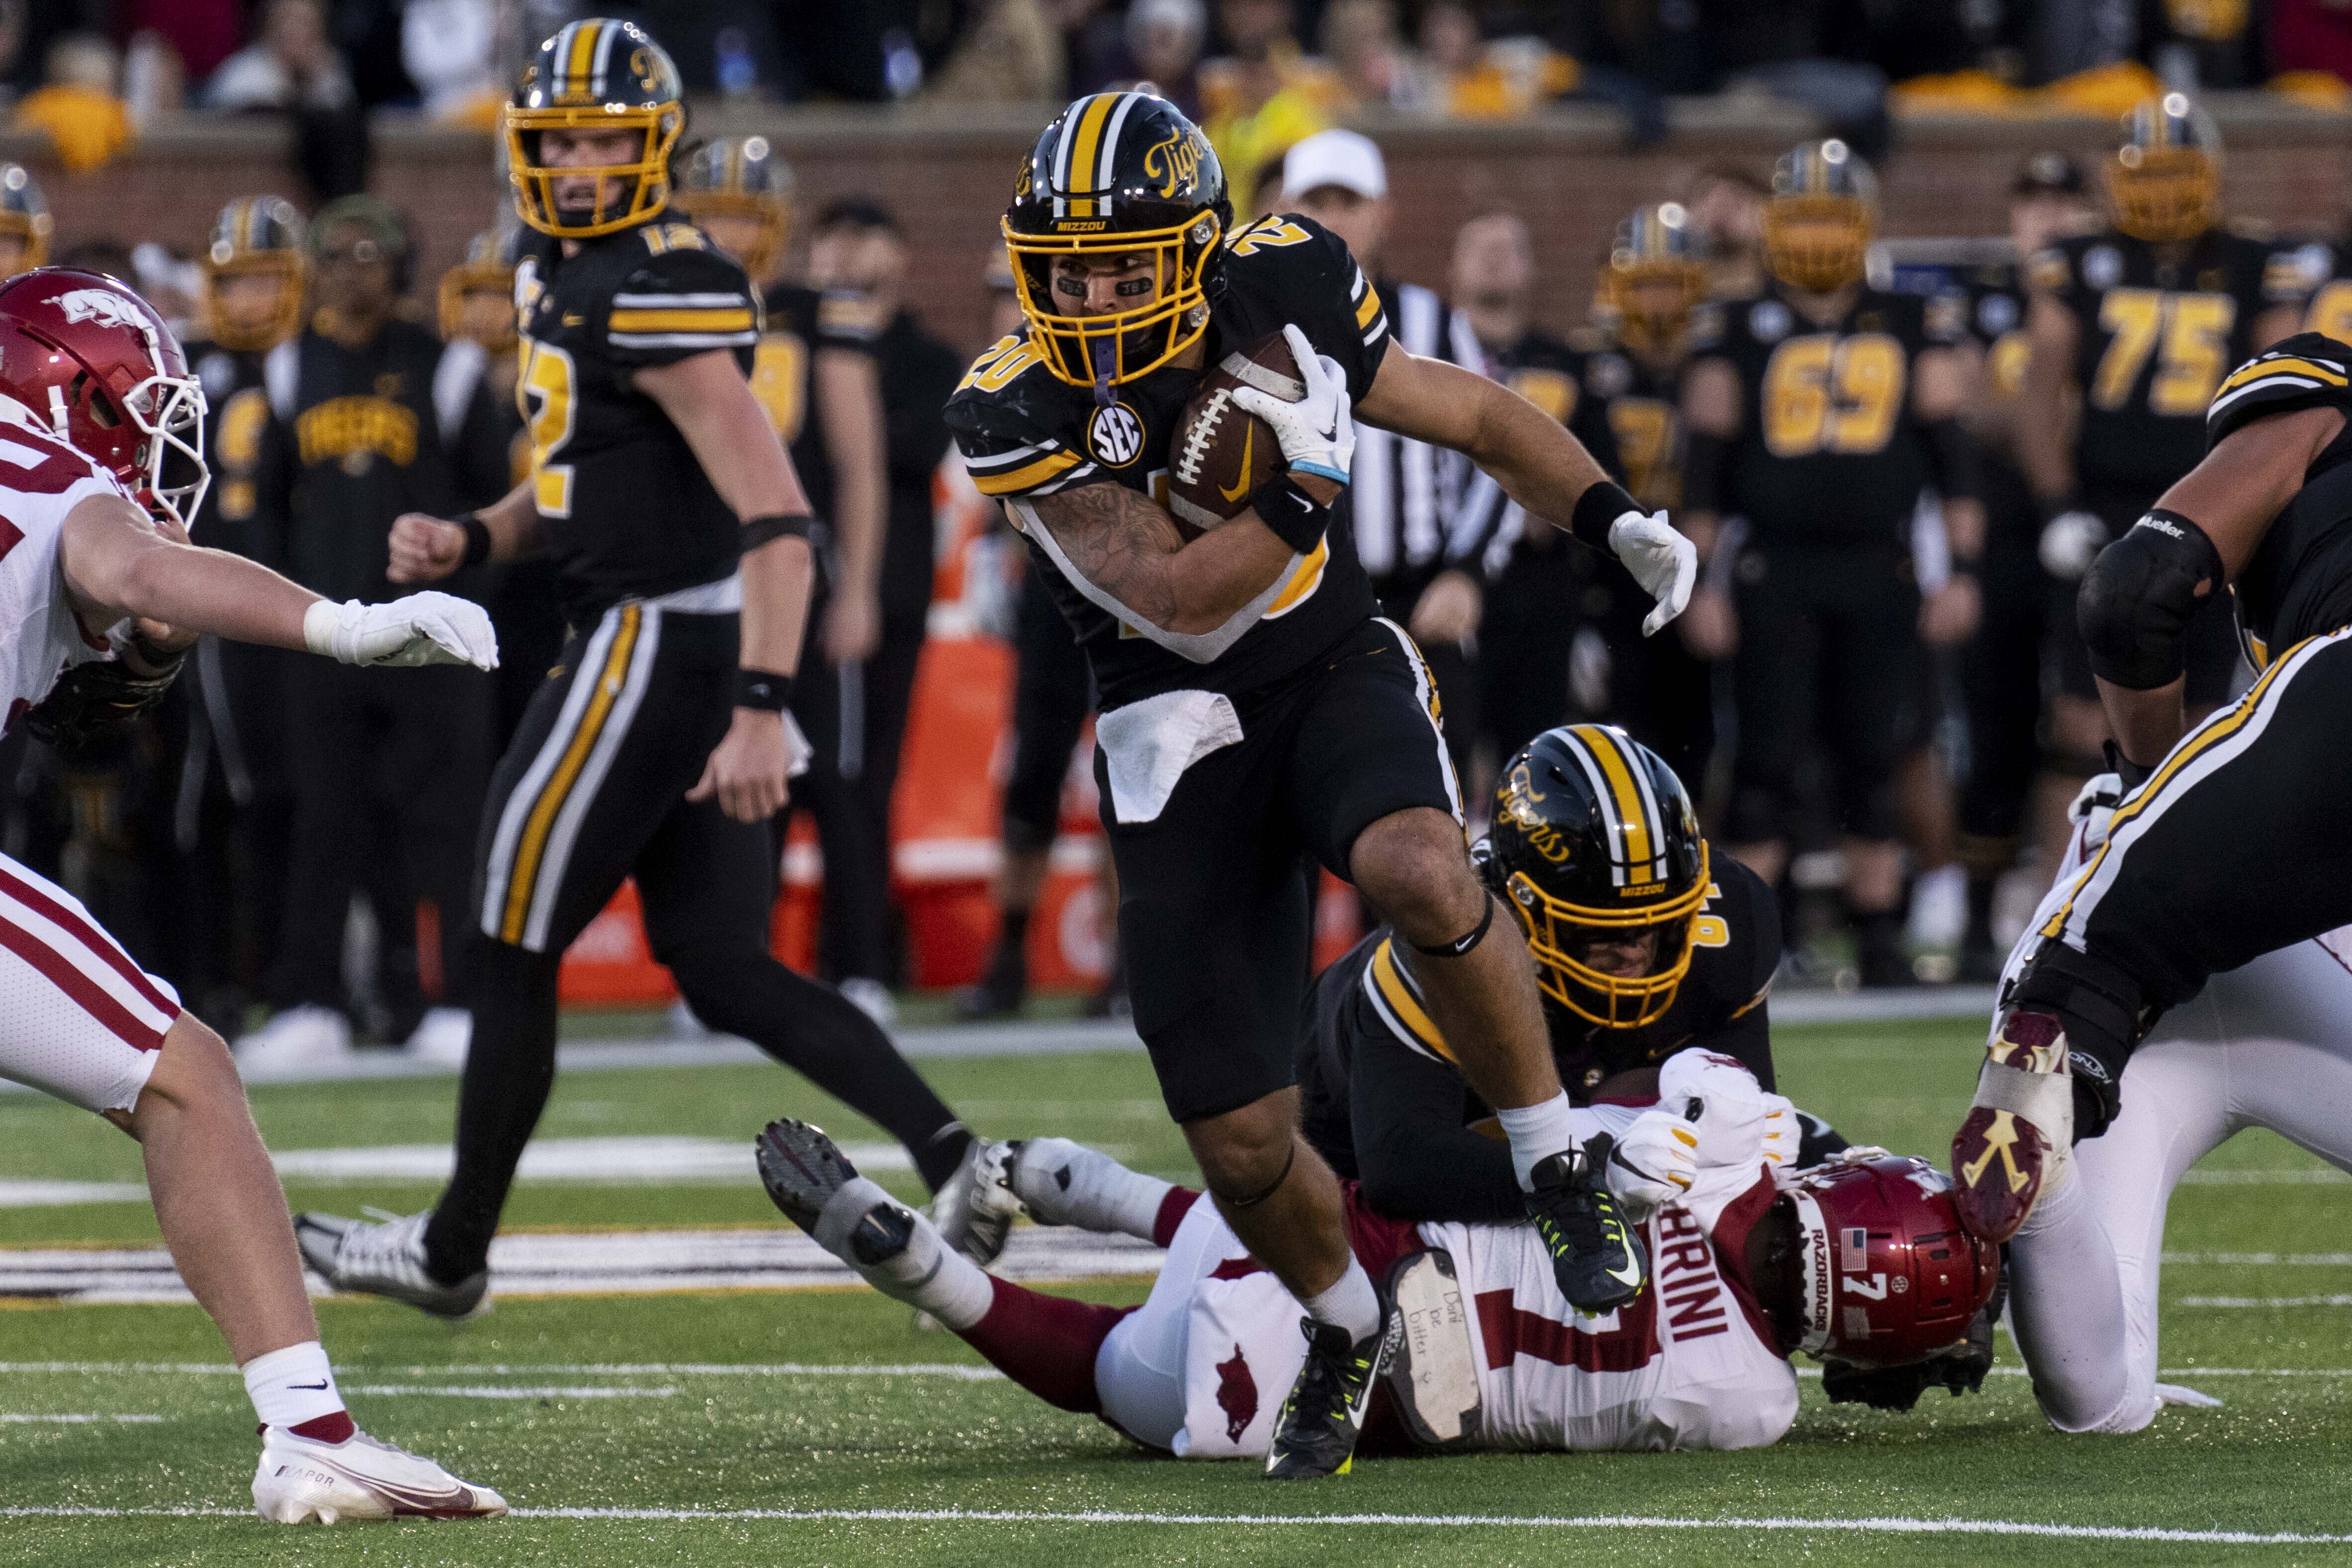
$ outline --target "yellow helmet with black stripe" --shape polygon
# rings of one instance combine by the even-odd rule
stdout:
[[[1602,280],[1603,305],[1619,335],[1630,347],[1655,352],[1671,349],[1685,330],[1691,312],[1706,298],[1709,281],[1704,243],[1685,209],[1675,203],[1642,206],[1620,225]]]
[[[232,200],[218,214],[199,266],[203,280],[198,307],[204,332],[212,341],[235,351],[264,351],[294,334],[300,325],[309,273],[307,225],[291,202],[275,195],[256,195]],[[275,285],[272,304],[266,315],[257,308],[225,305],[222,288],[231,278],[266,278]]]
[[[541,43],[503,114],[517,212],[525,223],[546,234],[579,239],[611,233],[649,218],[667,206],[670,187],[668,159],[686,123],[680,78],[667,54],[637,24],[607,18],[590,18],[568,25]],[[637,139],[633,157],[608,164],[551,164],[542,156],[542,140],[551,131],[589,133],[625,130]],[[574,186],[573,201],[558,202],[558,182]]]
[[[1233,214],[1221,163],[1202,131],[1174,105],[1149,92],[1093,93],[1072,103],[1045,129],[1021,166],[1003,228],[1022,309],[1048,370],[1067,383],[1102,387],[1138,379],[1175,357],[1201,337],[1210,319],[1204,288]],[[1071,277],[1055,276],[1056,264],[1069,259],[1108,261],[1130,256],[1146,258],[1153,267],[1149,287],[1136,287],[1136,305],[1097,315],[1071,307],[1087,292],[1081,282],[1070,297]]]
[[[699,225],[715,219],[742,222],[752,237],[747,243],[730,247],[754,282],[763,282],[774,275],[790,240],[793,183],[792,171],[763,135],[716,140],[696,150],[682,166],[674,204]]]
[[[1841,140],[1832,139],[1800,145],[1778,161],[1763,214],[1763,248],[1767,268],[1783,284],[1808,292],[1829,293],[1861,279],[1878,217],[1875,179],[1867,164]]]
[[[28,171],[18,163],[0,162],[0,236],[14,236],[18,242],[19,255],[14,270],[0,273],[1,277],[39,268],[47,263],[53,223],[44,193]]]
[[[1670,1008],[1693,959],[1691,935],[1710,887],[1708,852],[1683,784],[1665,762],[1615,726],[1574,725],[1546,731],[1507,762],[1497,788],[1492,830],[1473,851],[1481,873],[1519,919],[1543,991],[1580,1017],[1609,1029],[1632,1029],[1654,1021]]]
[[[2120,143],[2106,167],[2106,180],[2116,226],[2130,236],[2158,243],[2192,239],[2219,222],[2221,144],[2219,131],[2210,115],[2182,93],[2173,92],[2138,103],[2124,119]]]
[[[520,331],[513,298],[519,229],[509,225],[477,234],[468,243],[464,259],[443,274],[437,287],[439,329],[444,340],[470,339],[493,354],[514,346]],[[499,308],[492,312],[485,297],[494,298]],[[478,298],[485,301],[479,308],[473,304]]]

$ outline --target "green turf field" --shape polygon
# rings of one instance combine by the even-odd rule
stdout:
[[[330,1301],[320,1315],[355,1412],[369,1427],[501,1489],[522,1516],[488,1525],[405,1524],[295,1532],[250,1517],[251,1416],[206,1321],[188,1306],[26,1306],[0,1322],[0,1564],[601,1564],[1303,1563],[1846,1562],[2160,1563],[2352,1561],[2352,1544],[2224,1542],[2211,1532],[2352,1533],[2352,1326],[2344,1305],[2200,1306],[2211,1299],[2328,1298],[2352,1289],[2352,1190],[2308,1176],[2316,1162],[2268,1134],[2245,1134],[2213,1158],[2216,1168],[2286,1176],[2184,1186],[2175,1204],[2165,1278],[2167,1377],[2224,1398],[2223,1410],[2169,1410],[2141,1437],[2059,1440],[2045,1431],[2021,1375],[1995,1375],[1979,1398],[1932,1396],[1909,1416],[1827,1406],[1811,1383],[1795,1432],[1775,1449],[1738,1455],[1504,1456],[1363,1463],[1345,1480],[1277,1490],[1243,1467],[1148,1459],[1093,1421],[1055,1412],[993,1376],[951,1335],[913,1333],[906,1311],[859,1290],[518,1300],[456,1330],[391,1306]],[[1784,1090],[1857,1138],[1937,1155],[1968,1092],[1980,1024],[1784,1028],[1778,1040]],[[1113,1148],[1132,1164],[1179,1176],[1185,1158],[1139,1055],[931,1061],[929,1076],[986,1133],[1062,1132]],[[848,1140],[877,1135],[778,1070],[749,1067],[572,1074],[560,1084],[546,1135],[742,1135],[778,1112],[814,1116]],[[262,1132],[278,1150],[446,1138],[454,1080],[257,1089]],[[514,1227],[751,1226],[776,1221],[756,1186],[526,1185],[508,1217]],[[29,1095],[0,1098],[0,1179],[136,1180],[133,1146],[95,1119]],[[114,1204],[0,1210],[0,1245],[152,1242],[143,1208]],[[293,1186],[296,1206],[416,1207],[432,1197],[431,1182]],[[2187,1532],[2189,1540],[1994,1533],[1967,1526],[1993,1522]],[[1099,1300],[1138,1300],[1139,1281],[1067,1287]],[[2257,1251],[2293,1257],[2272,1267],[2214,1260]]]

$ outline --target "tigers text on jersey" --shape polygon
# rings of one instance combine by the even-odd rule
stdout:
[[[1820,327],[1794,308],[1776,287],[1756,299],[1727,302],[1706,320],[1719,324],[1719,337],[1694,336],[1693,357],[1729,360],[1741,385],[1742,428],[1729,468],[1725,509],[1748,517],[1756,542],[1895,546],[1906,543],[1912,517],[1929,476],[1927,447],[1910,409],[1916,356],[1947,344],[1958,334],[1932,337],[1925,298],[1864,288],[1843,316]]]
[[[977,360],[947,405],[947,423],[982,493],[1004,501],[1090,661],[1104,710],[1180,687],[1246,693],[1291,675],[1376,612],[1372,589],[1356,554],[1347,496],[1335,500],[1324,542],[1219,632],[1173,644],[1066,564],[1029,501],[1076,486],[1111,482],[1165,501],[1171,434],[1202,371],[1171,365],[1117,386],[1111,404],[1098,408],[1093,389],[1067,384],[1051,374],[1024,334],[996,343]],[[1351,399],[1368,392],[1390,338],[1380,296],[1337,237],[1304,217],[1274,217],[1240,228],[1225,241],[1206,290],[1212,312],[1201,364],[1212,365],[1293,323],[1343,369]]]
[[[2078,486],[2088,497],[2113,496],[2143,506],[2195,465],[2203,451],[2203,416],[2228,370],[2252,353],[2255,322],[2268,305],[2298,301],[2305,287],[2300,267],[2280,265],[2281,246],[2225,228],[2216,228],[2182,246],[2160,246],[2114,231],[2066,239],[2034,255],[2028,267],[2030,284],[2071,312],[2079,327],[2074,376],[2083,396],[2074,460]]]
[[[2262,417],[2313,407],[2334,407],[2347,415],[2347,423],[2308,466],[2301,489],[2268,528],[2231,587],[2248,661],[2258,671],[2295,643],[2352,623],[2352,344],[2308,332],[2295,335],[2237,369],[2225,379],[2209,413],[2209,444],[2217,445],[2231,433]]]
[[[630,373],[716,350],[732,351],[748,376],[760,334],[760,305],[741,268],[691,225],[665,217],[578,243],[578,254],[564,257],[562,241],[533,234],[518,263],[515,287],[522,340],[517,395],[531,441],[535,498],[546,552],[562,564],[564,612],[578,626],[623,599],[647,598],[728,578],[740,554],[740,520],[713,487],[684,435],[655,400],[630,385]]]
[[[779,284],[766,291],[764,319],[750,377],[751,387],[788,450],[814,517],[829,523],[835,516],[835,478],[814,377],[814,357],[823,349],[842,349],[870,355],[886,323],[874,306],[861,296]]]
[[[26,710],[46,696],[66,667],[112,656],[106,629],[82,625],[67,599],[58,548],[65,520],[76,507],[95,495],[130,496],[113,476],[43,430],[32,413],[11,399],[0,397],[0,626],[10,630],[0,644],[0,699],[6,703],[4,734]]]

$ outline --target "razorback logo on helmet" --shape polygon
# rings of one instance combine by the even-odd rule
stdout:
[[[143,326],[138,315],[121,296],[106,290],[81,287],[58,296],[58,303],[68,321],[77,323],[93,321],[104,326]]]

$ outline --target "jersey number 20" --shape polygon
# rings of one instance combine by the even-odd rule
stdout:
[[[517,383],[517,400],[530,436],[536,508],[544,517],[569,517],[574,469],[551,461],[572,437],[574,429],[576,373],[572,356],[560,348],[526,338],[522,340],[525,358]]]

